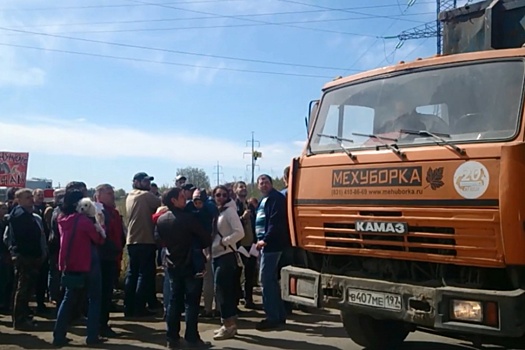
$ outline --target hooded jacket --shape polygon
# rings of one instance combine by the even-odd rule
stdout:
[[[244,236],[244,229],[239,218],[235,201],[231,200],[220,210],[215,229],[219,232],[214,232],[214,237],[212,245],[212,257],[216,258],[226,254],[237,250],[237,244]]]

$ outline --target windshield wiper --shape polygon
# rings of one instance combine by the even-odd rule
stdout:
[[[370,134],[352,133],[352,135],[366,137],[372,138],[377,140],[383,144],[381,145],[386,148],[391,150],[400,157],[404,159],[405,155],[398,147],[397,144],[396,144],[398,140],[393,138],[385,137],[377,136],[379,135]],[[392,141],[395,143],[391,144],[390,144],[384,141]],[[376,146],[376,150],[379,150],[380,146]]]
[[[354,142],[353,140],[344,138],[337,136],[318,133],[316,136],[329,138],[338,141],[338,144],[343,151],[351,158],[349,159],[355,160],[357,157],[354,155],[344,147],[343,143],[344,141],[352,143]]]
[[[405,134],[434,138],[437,142],[435,142],[439,145],[448,145],[460,155],[464,155],[466,154],[465,150],[450,142],[444,139],[444,137],[449,138],[452,136],[450,134],[442,133],[434,133],[424,130],[417,131],[417,130],[402,129],[398,131]]]

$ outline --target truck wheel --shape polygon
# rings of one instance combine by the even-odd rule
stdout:
[[[377,320],[367,315],[354,313],[342,310],[341,314],[342,320],[345,330],[351,339],[357,344],[371,350],[388,350],[395,349],[402,345],[409,332],[405,324],[399,321]]]

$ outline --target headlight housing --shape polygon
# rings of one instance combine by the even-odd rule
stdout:
[[[452,319],[460,321],[483,323],[483,306],[482,302],[478,301],[456,300],[452,300],[451,320]]]

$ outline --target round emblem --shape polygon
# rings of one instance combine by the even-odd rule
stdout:
[[[489,173],[486,167],[481,163],[474,161],[469,161],[460,165],[456,170],[454,174],[454,186],[459,195],[467,199],[475,199],[481,197],[486,191],[488,187],[490,179],[489,178]]]

